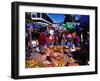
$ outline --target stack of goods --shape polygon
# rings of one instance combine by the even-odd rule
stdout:
[[[37,66],[38,64],[37,60],[33,59],[30,59],[26,60],[26,68],[32,68]]]

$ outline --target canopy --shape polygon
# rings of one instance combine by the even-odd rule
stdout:
[[[69,32],[73,33],[71,32],[74,32],[75,28],[73,24],[71,23],[66,23],[65,25],[64,23],[64,28],[66,28]]]

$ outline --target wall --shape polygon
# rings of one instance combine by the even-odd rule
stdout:
[[[14,80],[10,78],[10,70],[11,66],[10,68],[11,62],[10,64],[11,60],[11,45],[10,47],[11,43],[11,5],[10,5],[12,1],[15,1],[13,0],[1,0],[0,3],[0,81],[12,81]],[[90,75],[74,76],[69,76],[59,77],[47,78],[31,79],[26,79],[26,81],[48,81],[46,80],[51,81],[80,81],[78,80],[85,81],[99,81],[100,79],[100,73],[97,75]],[[81,5],[96,6],[98,6],[98,10],[100,10],[100,1],[98,0],[20,0],[23,1],[37,2],[52,3],[66,4]],[[100,31],[99,25],[100,27],[100,23],[98,23],[98,36],[100,34],[99,29]],[[100,15],[98,15],[98,22],[100,21]],[[100,51],[99,49],[98,57],[100,57]],[[98,49],[100,46],[100,42],[98,44]],[[100,38],[99,36],[98,41],[100,41]],[[100,14],[100,11],[98,11],[98,14]],[[99,58],[98,63],[100,60]],[[100,63],[99,66],[100,68]]]

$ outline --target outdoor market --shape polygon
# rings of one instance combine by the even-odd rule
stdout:
[[[74,66],[89,65],[89,16],[87,15],[68,14],[64,14],[46,13],[40,13],[26,12],[25,15],[25,53],[26,51],[25,60],[25,67],[27,68],[44,67],[61,67]]]

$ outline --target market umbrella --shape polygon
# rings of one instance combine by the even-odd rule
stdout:
[[[70,33],[71,31],[71,33],[75,31],[75,28],[73,24],[71,23],[66,23],[65,25],[64,23],[64,28],[66,28]]]

